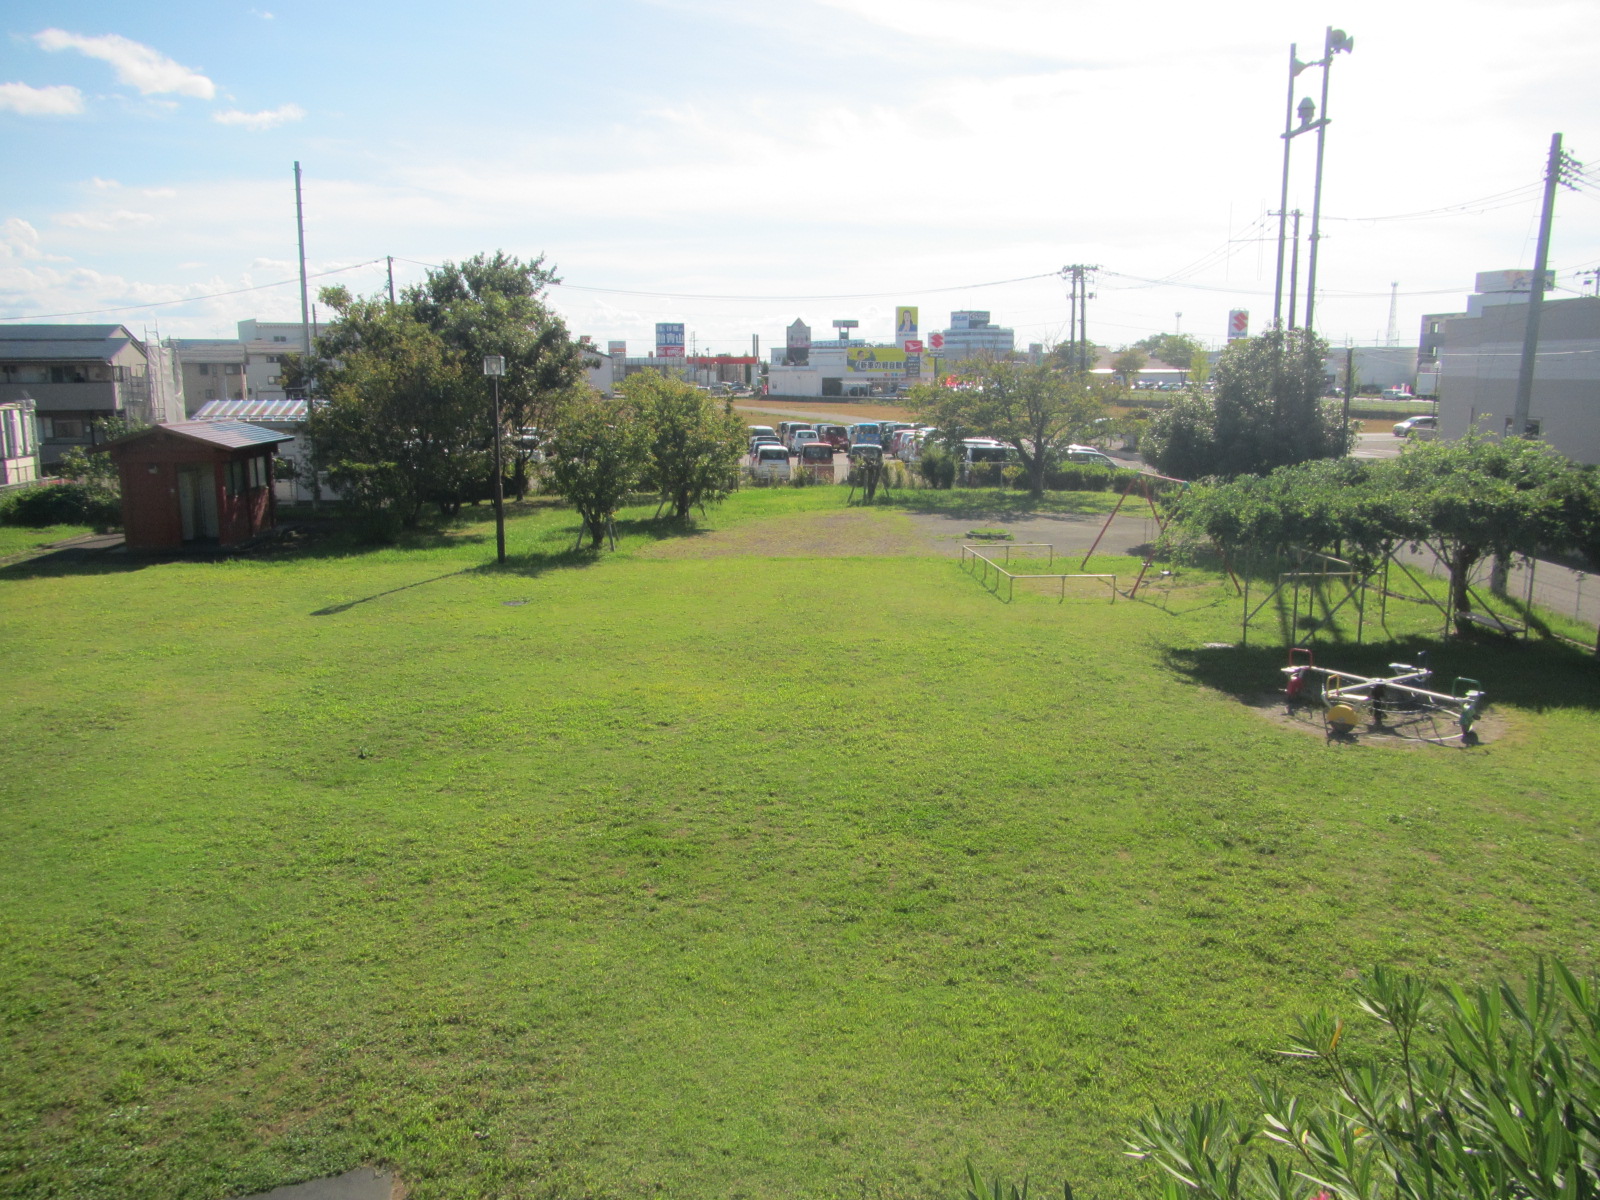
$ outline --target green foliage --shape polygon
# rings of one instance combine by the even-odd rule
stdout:
[[[1592,1197],[1600,1193],[1600,992],[1593,977],[1583,978],[1559,963],[1540,966],[1519,982],[1432,988],[1416,977],[1378,967],[1359,988],[1361,1010],[1386,1030],[1384,1053],[1351,1050],[1344,1022],[1323,1009],[1300,1019],[1288,1055],[1318,1062],[1331,1087],[1309,1096],[1275,1083],[1260,1083],[1250,1115],[1236,1113],[1224,1102],[1201,1102],[1182,1112],[1157,1112],[1139,1123],[1128,1153],[1160,1167],[1170,1178],[1168,1194],[1210,1200],[1285,1200],[1317,1194],[1335,1200],[1379,1200],[1383,1197],[1445,1197],[1479,1200]]]
[[[88,525],[98,527],[115,527],[121,524],[120,498],[117,492],[96,482],[74,482],[70,483],[27,487],[0,493],[0,523],[16,526],[41,527],[60,525]]]
[[[1091,435],[1095,421],[1105,415],[1104,399],[1094,386],[1045,364],[1036,366],[1007,359],[979,358],[961,363],[956,373],[957,387],[947,387],[943,382],[918,385],[911,390],[909,402],[921,419],[938,427],[940,441],[955,447],[963,437],[984,436],[995,438],[1015,450],[1025,472],[1031,494],[1040,495],[1045,490],[1045,471],[1060,447]]]
[[[550,490],[566,499],[580,514],[583,534],[590,538],[591,548],[599,549],[611,530],[614,517],[626,497],[640,488],[651,475],[649,433],[630,400],[607,401],[580,387],[557,409],[554,430],[547,442],[547,473]]]
[[[415,528],[425,505],[434,502],[445,515],[452,515],[489,474],[490,403],[484,379],[471,371],[465,357],[419,319],[409,306],[337,295],[327,288],[322,296],[340,318],[318,341],[320,383],[327,397],[312,404],[307,423],[317,465],[373,533],[391,534],[398,528]]]
[[[956,453],[946,445],[932,438],[926,438],[921,445],[915,467],[917,474],[932,489],[949,489],[954,485],[959,465]]]
[[[118,469],[108,454],[91,452],[91,448],[76,445],[70,447],[63,453],[58,470],[61,477],[82,484],[116,493],[119,489]],[[140,429],[144,425],[119,416],[96,419],[93,423],[96,445],[116,440]]]
[[[292,386],[309,386],[316,397],[307,420],[317,467],[372,527],[385,531],[415,527],[424,505],[433,503],[447,516],[458,513],[463,503],[492,495],[493,386],[481,371],[485,355],[504,355],[506,372],[499,382],[504,455],[514,496],[527,493],[533,449],[514,434],[547,421],[558,399],[581,379],[585,356],[541,297],[554,276],[538,259],[527,262],[499,253],[437,268],[392,305],[384,298],[355,298],[343,287],[324,288],[320,296],[338,317],[317,340],[311,367],[294,358],[285,365]]]
[[[1232,342],[1216,366],[1213,394],[1187,393],[1153,418],[1142,444],[1146,454],[1163,474],[1186,479],[1265,473],[1277,467],[1315,459],[1344,456],[1354,443],[1354,432],[1343,424],[1337,404],[1323,403],[1325,341],[1304,331],[1273,329],[1259,337]]]
[[[1133,348],[1140,350],[1171,366],[1191,371],[1191,380],[1197,363],[1205,362],[1207,357],[1205,349],[1198,339],[1190,335],[1162,333],[1145,338],[1133,343]]]
[[[1139,349],[1130,347],[1119,352],[1113,360],[1113,368],[1120,377],[1125,386],[1131,386],[1135,381],[1138,374],[1148,363],[1148,356]]]
[[[647,485],[657,491],[670,504],[674,518],[686,518],[694,507],[725,498],[738,487],[741,461],[748,442],[744,421],[733,413],[730,403],[719,404],[682,379],[649,371],[627,378],[621,389],[628,404],[620,411],[631,411],[643,424],[648,446]]]
[[[1600,502],[1600,473],[1576,466],[1542,443],[1525,439],[1489,439],[1474,435],[1455,442],[1419,443],[1397,458],[1366,462],[1345,458],[1319,460],[1187,489],[1174,503],[1179,527],[1233,552],[1252,547],[1277,553],[1292,547],[1338,553],[1357,562],[1372,562],[1394,544],[1429,541],[1439,548],[1450,568],[1452,607],[1463,612],[1472,610],[1467,584],[1473,566],[1488,555],[1534,554],[1543,550],[1593,552]]]
[[[546,287],[560,280],[541,257],[526,261],[498,252],[430,270],[423,282],[405,291],[400,302],[411,307],[420,321],[437,332],[447,345],[458,351],[468,375],[478,375],[478,386],[486,391],[489,382],[480,375],[483,357],[498,354],[506,358],[505,373],[499,383],[502,422],[511,436],[523,429],[548,426],[561,397],[582,380],[589,355],[572,339],[562,319],[543,300]],[[519,498],[526,495],[530,482],[533,448],[514,436],[506,438],[503,451],[509,471],[509,491]]]

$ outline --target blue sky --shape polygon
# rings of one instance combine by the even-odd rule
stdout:
[[[755,333],[770,347],[797,315],[823,331],[836,316],[860,319],[864,335],[887,338],[894,304],[920,304],[925,332],[962,307],[988,308],[1025,343],[1064,337],[1067,287],[1049,273],[1072,261],[1101,264],[1089,334],[1108,345],[1175,327],[1220,342],[1228,308],[1250,308],[1254,328],[1270,315],[1276,207],[1288,44],[1315,59],[1330,20],[1355,36],[1355,50],[1332,67],[1318,327],[1333,340],[1372,343],[1387,331],[1390,282],[1400,283],[1400,339],[1412,343],[1421,313],[1458,308],[1477,270],[1532,265],[1537,184],[1552,131],[1600,178],[1600,21],[1588,3],[1380,3],[1090,4],[1067,0],[604,0],[588,3],[320,4],[118,6],[12,0],[0,44],[0,316],[110,321],[186,336],[230,336],[238,318],[297,318],[297,288],[267,285],[294,276],[293,161],[304,165],[309,267],[364,293],[383,286],[383,268],[358,265],[393,254],[402,285],[431,264],[491,249],[550,258],[567,284],[551,297],[575,331],[646,348],[654,321],[685,321],[701,350],[744,351]],[[1600,264],[1600,189],[1560,196],[1552,262],[1575,287],[1575,270]],[[1290,203],[1309,210],[1312,139],[1300,138]]]

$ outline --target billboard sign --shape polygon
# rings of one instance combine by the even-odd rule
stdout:
[[[896,337],[902,340],[916,337],[918,333],[918,308],[914,306],[897,306],[895,310],[895,327]]]
[[[904,349],[896,347],[853,347],[846,350],[847,365],[850,370],[859,372],[904,371],[907,367],[907,355]]]
[[[810,328],[802,321],[798,319],[787,328],[786,335],[786,344],[789,349],[809,349],[811,345],[811,335]]]
[[[922,341],[914,338],[903,340],[902,346],[904,351],[909,355],[920,354],[924,347]]]
[[[657,323],[655,327],[656,353],[657,358],[680,358],[684,357],[685,336],[685,325],[681,323]]]
[[[929,335],[928,342],[928,347],[933,351],[937,352],[944,348],[945,340],[943,333],[939,332],[934,332]]]
[[[1229,341],[1248,337],[1249,317],[1249,310],[1230,310],[1228,318],[1227,337]]]
[[[607,354],[612,357],[622,358],[626,357],[626,340],[610,340],[607,344]]]

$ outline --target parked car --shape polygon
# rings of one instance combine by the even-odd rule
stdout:
[[[1066,463],[1116,468],[1121,464],[1096,447],[1072,444],[1066,447],[1062,453],[1062,461]]]
[[[1381,393],[1381,398],[1387,400],[1411,400],[1415,398],[1408,387],[1392,387],[1383,389]]]
[[[820,441],[821,437],[815,429],[809,428],[800,428],[791,432],[787,444],[792,453],[798,453],[804,445]]]
[[[883,458],[883,450],[880,444],[874,443],[853,443],[849,449],[849,455],[851,459],[859,461],[866,460],[873,460],[881,462]]]
[[[823,424],[816,427],[822,440],[841,451],[847,450],[850,443],[849,431],[846,426],[837,424]]]
[[[773,437],[779,440],[777,430],[772,427],[763,425],[751,425],[747,426],[747,434],[753,439],[757,436],[762,435]]]
[[[1429,436],[1437,431],[1437,417],[1429,415],[1419,415],[1404,419],[1393,426],[1393,432],[1396,437],[1407,438],[1416,435],[1423,437]]]
[[[850,427],[848,431],[850,444],[854,446],[858,444],[871,444],[882,445],[882,431],[880,422],[861,422]]]
[[[749,451],[753,454],[759,445],[776,445],[781,447],[782,443],[776,436],[768,435],[758,435],[750,439]]]
[[[790,454],[783,446],[775,444],[764,444],[757,447],[751,457],[751,473],[755,478],[776,479],[787,479],[791,476]]]
[[[799,447],[799,465],[802,470],[832,483],[834,476],[834,449],[831,444],[819,440],[806,443]]]

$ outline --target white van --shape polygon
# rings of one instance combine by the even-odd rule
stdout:
[[[751,456],[751,472],[753,477],[765,479],[788,479],[791,474],[790,453],[783,445],[767,443],[757,446]]]

